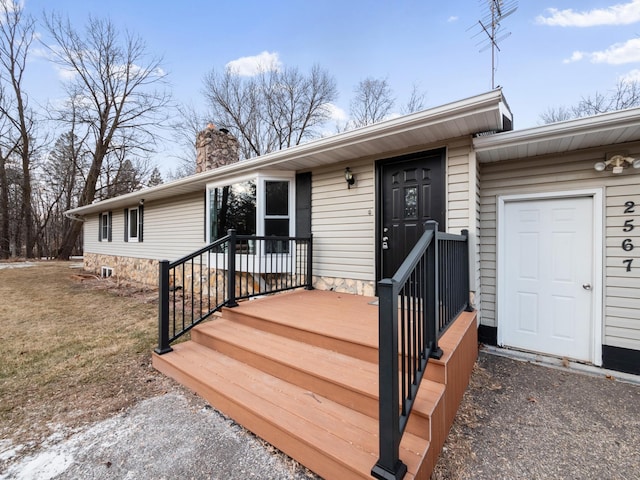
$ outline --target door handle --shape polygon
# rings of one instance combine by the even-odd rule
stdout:
[[[592,287],[590,283],[586,283],[582,285],[583,289],[587,290],[591,290]]]

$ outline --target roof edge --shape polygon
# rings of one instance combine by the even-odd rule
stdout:
[[[495,108],[502,114],[506,112],[511,113],[505,101],[501,88],[427,109],[334,135],[313,140],[306,143],[245,160],[163,184],[75,208],[67,211],[67,215],[81,216],[96,212],[107,210],[112,206],[127,202],[136,203],[146,196],[176,189],[195,182],[205,184],[213,178],[229,176],[248,170],[269,168],[299,157],[312,155],[334,150],[356,143],[364,142],[391,134],[465,115],[484,109]]]
[[[622,126],[627,122],[637,124],[640,108],[633,108],[570,120],[519,130],[510,131],[482,137],[473,138],[473,146],[477,153],[494,149],[512,147],[527,143],[551,140],[555,138],[600,131]]]

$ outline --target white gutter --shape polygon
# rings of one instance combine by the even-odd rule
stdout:
[[[76,221],[84,222],[85,221],[84,217],[77,215],[73,214],[72,211],[73,210],[70,210],[63,213],[64,216],[73,220]]]

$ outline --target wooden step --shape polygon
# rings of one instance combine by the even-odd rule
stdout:
[[[259,330],[223,318],[197,327],[192,332],[192,340],[279,378],[320,395],[373,418],[378,418],[379,412],[378,396],[379,392],[378,384],[379,378],[377,365],[362,360]],[[442,401],[445,389],[444,385],[424,379],[414,406],[414,410],[406,429],[410,432],[431,440],[431,419]]]
[[[378,425],[375,419],[255,368],[190,340],[174,346],[173,352],[160,356],[154,353],[153,358],[154,367],[195,391],[215,407],[327,480],[371,479],[370,472],[378,457]],[[407,432],[402,439],[400,457],[408,467],[407,480],[424,473],[425,465],[433,463],[434,453],[429,451],[429,441]]]
[[[378,364],[378,307],[374,303],[377,298],[317,290],[310,291],[298,290],[269,297],[243,302],[237,307],[223,309],[223,317],[262,330],[374,363]]]

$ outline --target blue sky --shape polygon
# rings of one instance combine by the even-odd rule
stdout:
[[[445,2],[430,0],[296,0],[235,0],[223,2],[196,0],[169,1],[159,0],[24,0],[25,10],[37,16],[46,9],[68,14],[73,24],[84,25],[89,14],[110,17],[116,25],[136,33],[146,41],[150,52],[162,56],[177,101],[202,105],[202,78],[213,68],[221,71],[230,62],[244,59],[244,66],[261,53],[288,66],[296,66],[306,72],[314,63],[324,67],[335,77],[340,95],[336,103],[336,112],[348,110],[354,87],[364,77],[387,78],[396,95],[398,107],[406,100],[415,82],[426,92],[426,107],[433,107],[491,90],[491,50],[479,53],[478,21],[487,9],[486,0],[449,0]],[[502,31],[512,33],[501,42],[497,61],[496,84],[501,85],[513,113],[516,129],[537,126],[540,114],[550,107],[575,104],[584,96],[613,89],[617,81],[628,76],[640,77],[640,0],[520,0],[517,11],[503,21]],[[50,63],[35,58],[26,83],[35,99],[53,98],[60,94],[58,73]],[[48,41],[44,29],[40,28],[43,41]]]

